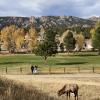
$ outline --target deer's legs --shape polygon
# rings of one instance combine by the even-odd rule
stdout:
[[[76,100],[77,97],[77,100],[78,100],[78,91],[76,91],[75,93],[74,91],[75,100]]]
[[[78,90],[77,92],[77,100],[78,100]]]
[[[69,95],[69,100],[70,98],[70,92],[68,93]]]
[[[67,100],[68,100],[68,91],[66,94]]]

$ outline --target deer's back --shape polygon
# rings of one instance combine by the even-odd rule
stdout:
[[[79,88],[77,84],[66,84],[66,91],[70,90],[72,92],[78,91]]]

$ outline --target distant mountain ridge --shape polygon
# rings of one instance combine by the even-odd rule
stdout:
[[[79,26],[86,27],[90,27],[95,25],[96,20],[92,20],[91,18],[87,19],[79,18],[80,17],[68,16],[48,16],[34,17],[35,16],[29,17],[19,17],[13,16],[15,17],[11,16],[12,17],[7,16],[9,17],[0,17],[0,27],[1,29],[6,26],[12,25],[12,24],[16,25],[20,27],[24,27],[24,28],[28,27],[32,25],[36,27],[37,28],[43,27],[47,28],[52,27],[75,27]]]
[[[100,20],[100,16],[93,16],[88,19],[94,21],[99,21]]]

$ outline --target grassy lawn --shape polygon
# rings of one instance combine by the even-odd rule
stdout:
[[[9,55],[0,55],[0,67],[17,67],[21,66],[26,67],[30,66],[32,64],[38,65],[40,67],[44,67],[44,68],[48,66],[49,67],[63,67],[67,66],[65,67],[70,66],[89,66],[89,65],[93,67],[94,66],[99,66],[100,64],[100,56],[98,56],[94,53],[86,53],[84,54],[82,53],[80,54],[69,55],[65,54],[59,54],[54,57],[50,57],[45,61],[42,57],[38,56],[36,56],[33,54],[26,54],[22,55],[24,54]]]

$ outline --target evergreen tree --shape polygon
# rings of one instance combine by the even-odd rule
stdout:
[[[97,23],[95,27],[95,33],[93,37],[93,47],[97,49],[98,49],[98,53],[100,56],[100,22],[97,22]]]
[[[56,32],[50,29],[48,29],[47,31],[46,29],[45,36],[45,40],[41,43],[40,43],[35,51],[35,54],[41,56],[46,60],[49,56],[54,56],[57,52],[57,43],[55,41]]]
[[[75,47],[75,38],[73,37],[73,33],[70,31],[68,31],[68,32],[65,38],[64,37],[64,41],[66,48],[66,49],[68,52],[74,49]]]

